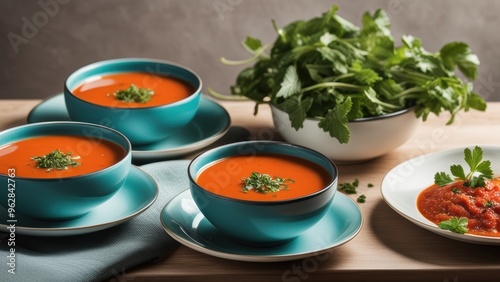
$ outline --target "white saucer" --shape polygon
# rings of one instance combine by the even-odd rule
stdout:
[[[176,158],[196,151],[213,143],[222,137],[228,130],[230,126],[230,116],[224,108],[214,101],[202,96],[200,100],[200,104],[199,109],[194,118],[187,126],[163,141],[138,147],[133,147],[132,154],[134,161],[145,162],[151,162],[156,160]],[[66,108],[63,94],[58,94],[41,102],[41,103],[31,110],[27,118],[28,123],[48,121],[69,121],[70,118]]]
[[[173,198],[162,210],[160,219],[165,230],[168,234],[183,245],[203,253],[217,257],[235,260],[259,262],[271,262],[292,260],[304,258],[320,254],[348,242],[358,234],[362,226],[363,220],[359,207],[353,200],[339,192],[335,196],[331,209],[319,223],[290,242],[274,246],[254,247],[243,244],[218,231],[201,213],[192,199],[190,191],[186,190]]]
[[[79,235],[103,230],[125,222],[135,217],[140,214],[153,204],[158,195],[158,187],[156,181],[148,174],[136,166],[132,166],[128,177],[124,184],[113,197],[84,216],[75,219],[64,221],[41,221],[24,217],[20,215],[16,215],[17,222],[11,222],[12,218],[8,218],[6,210],[0,206],[0,228],[6,231],[8,224],[14,223],[16,228],[16,234],[30,235],[35,236],[60,236]]]

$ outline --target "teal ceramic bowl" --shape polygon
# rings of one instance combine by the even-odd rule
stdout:
[[[134,58],[124,58],[97,62],[83,67],[70,74],[64,83],[64,96],[67,109],[71,120],[98,124],[113,128],[123,133],[134,146],[152,143],[162,140],[185,126],[193,119],[198,108],[201,95],[202,82],[199,76],[194,72],[185,67],[169,62],[161,60]],[[140,72],[176,78],[188,83],[196,90],[189,96],[179,101],[165,105],[140,108],[120,108],[101,106],[81,99],[73,95],[72,91],[85,82],[93,79],[97,79],[101,76],[127,72]]]
[[[76,146],[74,154],[80,155],[84,152],[92,149],[86,138],[111,141],[126,150],[123,158],[113,165],[94,172],[72,177],[58,177],[56,171],[53,178],[33,178],[20,176],[24,166],[9,166],[5,171],[0,171],[0,183],[4,183],[5,187],[0,192],[0,203],[7,211],[12,207],[14,216],[21,215],[41,220],[53,221],[64,220],[82,216],[109,199],[118,191],[127,178],[131,165],[131,144],[125,136],[117,131],[103,126],[78,122],[43,122],[19,126],[0,132],[0,147],[20,140],[38,136],[59,135],[73,135],[82,137],[81,146]],[[63,149],[64,144],[54,144],[55,149]],[[7,187],[8,183],[12,184],[8,187],[13,189],[9,191]]]
[[[245,141],[222,146],[204,152],[192,160],[188,168],[188,172],[192,197],[203,215],[218,229],[226,234],[246,243],[258,245],[270,245],[283,243],[293,239],[316,224],[326,213],[330,207],[337,189],[338,177],[338,171],[335,164],[327,157],[316,151],[303,147],[275,141]],[[316,163],[327,171],[330,177],[328,185],[319,191],[302,197],[289,200],[277,201],[252,201],[240,200],[215,194],[206,190],[198,185],[196,181],[197,176],[206,166],[226,157],[238,155],[246,155],[250,157],[262,153],[268,153],[293,156]]]

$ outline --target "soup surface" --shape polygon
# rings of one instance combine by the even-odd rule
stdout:
[[[219,160],[206,166],[198,173],[196,181],[203,188],[213,193],[223,196],[231,198],[254,201],[278,201],[296,198],[316,192],[326,187],[332,180],[329,174],[325,169],[314,163],[297,157],[274,154],[262,154],[255,156],[233,156]],[[294,180],[285,182],[288,189],[283,189],[276,192],[264,193],[257,192],[253,189],[245,192],[244,187],[243,179],[251,176],[252,172],[256,172],[269,175],[273,179],[279,178]]]
[[[86,81],[83,84],[72,90],[73,94],[81,99],[91,103],[103,106],[119,108],[139,108],[157,106],[169,104],[183,99],[188,97],[195,91],[194,87],[184,81],[175,78],[148,73],[136,72],[130,72],[128,73],[120,73],[103,76],[97,76]],[[114,93],[128,89],[132,84],[139,88],[145,88],[153,91],[151,99],[145,102],[127,102],[119,100],[115,97]]]
[[[75,176],[94,172],[113,165],[122,159],[126,155],[126,151],[119,145],[111,141],[78,136],[64,135],[56,135],[52,136],[41,136],[20,140],[0,147],[0,174],[7,174],[8,169],[15,168],[17,177],[38,178],[55,178]],[[55,150],[59,150],[65,154],[71,153],[70,157],[79,164],[75,166],[68,165],[66,169],[61,170],[57,169],[37,168],[37,162],[31,158],[36,157],[42,157],[50,153]]]
[[[464,217],[468,218],[468,233],[471,234],[500,237],[500,177],[492,180],[487,180],[485,187],[472,188],[463,185],[464,181],[458,181],[442,186],[434,184],[422,191],[417,198],[417,208],[424,217],[436,224],[454,217]]]

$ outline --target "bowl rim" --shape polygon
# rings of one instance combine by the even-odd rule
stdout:
[[[400,110],[382,115],[359,118],[358,118],[347,122],[350,123],[355,123],[364,122],[375,121],[392,118],[406,114],[406,113],[414,111],[417,106],[418,105],[414,105]],[[278,106],[272,103],[269,103],[271,109],[275,109],[280,111],[283,113],[288,114],[287,112],[282,109]],[[316,121],[320,121],[322,119],[316,118],[306,117],[306,120]]]
[[[202,191],[214,197],[235,202],[254,205],[261,205],[265,206],[282,205],[306,200],[327,192],[331,189],[335,189],[334,193],[336,193],[335,183],[338,183],[339,173],[338,167],[330,158],[316,150],[301,145],[289,143],[281,141],[263,140],[251,140],[249,141],[243,141],[226,144],[206,151],[199,154],[190,161],[187,170],[189,181],[191,182],[190,189],[192,189],[193,184]],[[301,197],[275,201],[262,201],[238,199],[233,198],[214,193],[205,189],[199,185],[195,180],[196,175],[193,177],[190,172],[194,162],[205,155],[224,148],[231,147],[237,147],[246,144],[258,144],[271,144],[273,145],[290,147],[311,152],[324,160],[330,165],[335,175],[330,175],[331,179],[327,185],[319,190],[313,193],[301,196]],[[208,166],[211,162],[202,167]],[[284,155],[280,153],[277,155]]]
[[[34,127],[42,125],[43,126],[70,125],[68,126],[79,125],[89,127],[96,127],[110,132],[116,135],[125,141],[127,148],[126,148],[114,141],[108,140],[112,142],[125,149],[125,155],[117,162],[110,166],[108,166],[99,170],[84,174],[77,175],[66,177],[58,177],[42,178],[19,176],[18,177],[16,173],[15,179],[34,181],[49,181],[60,180],[65,179],[66,181],[86,177],[90,177],[99,173],[103,173],[108,170],[110,170],[120,165],[128,159],[131,159],[132,150],[132,146],[129,140],[125,135],[120,132],[116,130],[102,125],[83,122],[73,121],[50,121],[46,122],[42,122],[27,124],[22,125],[10,128],[0,132],[0,136],[9,132],[31,127]],[[8,175],[0,171],[0,176],[8,177]],[[15,140],[18,141],[33,137],[34,136],[32,136],[23,138]],[[9,144],[0,144],[0,147]],[[65,135],[63,132],[57,135]],[[44,136],[43,134],[38,136]]]
[[[194,99],[201,94],[203,82],[200,76],[192,69],[180,64],[165,60],[159,59],[134,57],[132,58],[119,58],[96,61],[92,63],[83,66],[71,72],[64,81],[64,94],[69,93],[74,98],[86,104],[105,109],[122,110],[131,110],[135,111],[175,106],[177,104],[182,104]],[[158,63],[173,66],[187,71],[193,75],[199,81],[199,85],[189,96],[175,102],[153,106],[149,106],[137,108],[138,107],[117,107],[105,106],[93,103],[83,99],[73,94],[73,91],[68,88],[68,80],[78,72],[82,72],[104,65],[112,63],[119,63],[122,62],[143,62]],[[120,70],[113,73],[124,73],[129,72],[126,70]],[[152,74],[158,74],[155,70]]]

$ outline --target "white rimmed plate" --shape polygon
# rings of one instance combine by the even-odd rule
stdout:
[[[472,243],[494,245],[500,245],[500,237],[483,236],[468,234],[458,234],[440,228],[435,224],[423,217],[417,208],[416,203],[417,198],[421,191],[430,186],[434,181],[434,173],[443,171],[449,173],[451,164],[461,164],[467,171],[468,167],[464,159],[464,147],[452,149],[420,156],[401,163],[389,171],[382,180],[381,189],[382,196],[388,205],[398,213],[415,224],[421,227],[440,235],[457,240]],[[493,172],[500,173],[500,147],[489,145],[479,145],[483,150],[483,160],[491,160]],[[468,147],[472,150],[475,145]]]

